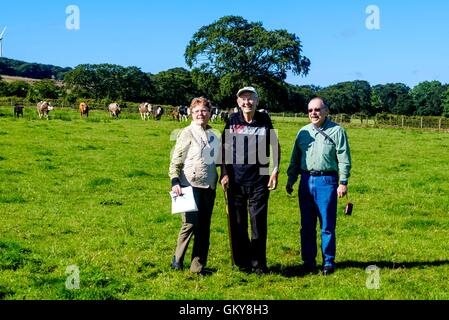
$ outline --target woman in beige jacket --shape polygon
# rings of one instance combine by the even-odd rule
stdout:
[[[216,185],[218,178],[216,167],[216,158],[220,144],[218,136],[214,133],[208,123],[211,116],[211,102],[203,96],[192,100],[190,108],[192,119],[192,123],[180,132],[172,155],[169,171],[173,192],[180,196],[182,187],[192,186],[195,200],[199,211],[182,213],[182,225],[178,237],[176,250],[171,265],[173,269],[182,270],[184,257],[190,240],[194,237],[190,270],[195,273],[204,274],[204,268],[206,264],[208,255],[211,219],[216,193]]]

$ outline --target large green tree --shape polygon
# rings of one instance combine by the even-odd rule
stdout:
[[[373,113],[371,105],[371,87],[367,81],[356,80],[351,82],[342,82],[326,87],[317,93],[325,99],[333,113],[342,113],[351,114],[360,112],[369,115]]]
[[[53,80],[45,79],[47,80],[36,81],[28,91],[27,99],[33,102],[36,102],[41,100],[50,99],[56,99],[60,97],[61,91],[60,87],[57,86]]]
[[[242,17],[236,16],[225,16],[211,24],[200,28],[188,45],[185,52],[185,59],[188,66],[195,72],[205,73],[206,77],[195,77],[197,81],[205,80],[211,82],[214,76],[218,78],[218,85],[217,96],[222,98],[221,103],[226,104],[231,103],[228,97],[232,97],[238,88],[244,85],[254,85],[262,92],[284,92],[283,99],[287,102],[287,90],[284,83],[288,72],[298,75],[307,75],[311,61],[301,54],[301,43],[299,38],[294,34],[289,33],[285,30],[278,30],[270,31],[265,29],[260,22],[249,22]],[[262,94],[261,99],[268,106],[275,108],[282,107],[277,99],[278,95]],[[198,87],[203,86],[199,82]]]
[[[402,83],[390,83],[383,85],[377,85],[372,88],[373,92],[373,96],[377,97],[377,100],[373,101],[372,106],[376,113],[386,112],[387,113],[406,115],[411,115],[415,113],[416,107],[413,98],[410,93],[410,88]]]
[[[415,86],[411,91],[411,93],[416,103],[417,111],[416,113],[419,115],[428,116],[432,115],[437,116],[443,114],[442,101],[442,96],[446,88],[438,81],[424,81]]]
[[[66,88],[69,94],[74,94],[80,97],[87,98],[131,101],[136,102],[147,100],[152,98],[153,88],[150,76],[144,73],[138,67],[123,67],[118,65],[108,64],[86,64],[78,66],[74,69],[66,73],[64,78]]]
[[[155,103],[174,105],[189,105],[192,98],[197,95],[197,91],[192,79],[191,73],[187,70],[183,68],[175,68],[163,71],[151,77],[155,87]]]

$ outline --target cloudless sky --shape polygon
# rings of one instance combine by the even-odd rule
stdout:
[[[367,80],[371,85],[400,82],[412,87],[423,81],[437,80],[443,83],[449,83],[449,0],[409,0],[328,0],[258,0],[139,0],[117,1],[94,0],[50,1],[3,0],[0,4],[0,31],[7,26],[3,42],[3,56],[8,58],[67,67],[72,67],[86,63],[107,63],[138,67],[145,72],[155,73],[176,67],[187,68],[184,58],[184,51],[195,32],[201,27],[212,23],[226,15],[239,15],[251,22],[260,21],[267,30],[284,29],[298,36],[302,43],[303,54],[311,60],[311,68],[308,77],[289,75],[287,82],[300,85],[310,84],[324,86],[344,81]],[[80,10],[79,30],[66,29],[66,20],[71,15],[65,12],[68,5],[76,5]],[[380,29],[368,29],[365,22],[372,17],[373,12],[365,12],[369,5],[375,5],[379,10]]]

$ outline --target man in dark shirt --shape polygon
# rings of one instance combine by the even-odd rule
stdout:
[[[276,189],[278,181],[278,168],[280,161],[280,151],[278,139],[268,114],[256,111],[259,100],[257,92],[253,87],[244,87],[237,92],[237,102],[239,106],[239,112],[232,114],[226,124],[222,138],[222,149],[221,184],[227,194],[229,214],[232,252],[235,265],[245,271],[253,271],[259,274],[267,273],[266,249],[267,233],[267,218],[269,191]],[[273,149],[273,168],[270,174],[270,144]],[[248,235],[248,210],[251,224],[251,240]]]

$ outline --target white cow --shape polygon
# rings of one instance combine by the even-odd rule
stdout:
[[[111,103],[110,105],[109,103],[108,109],[111,116],[111,117],[118,118],[119,115],[121,111],[120,107],[118,103]]]
[[[139,106],[139,110],[142,120],[146,121],[150,116],[152,111],[152,105],[146,102],[145,103],[141,103]]]
[[[51,106],[51,104],[45,101],[40,101],[37,105],[37,110],[39,118],[45,117],[48,121],[48,115],[49,111],[53,110],[53,106]]]

